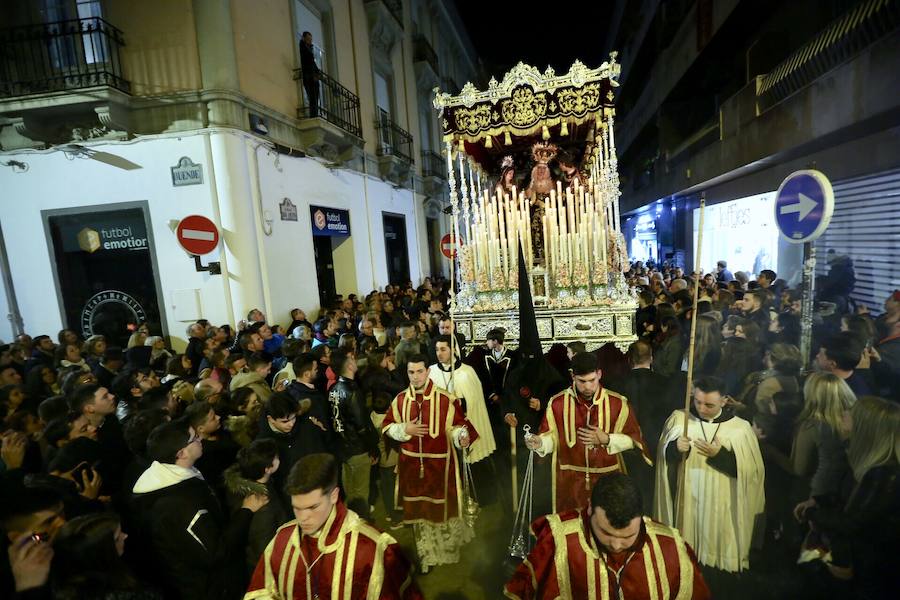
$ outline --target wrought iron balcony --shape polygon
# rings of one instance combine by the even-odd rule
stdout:
[[[379,156],[394,156],[410,163],[414,162],[412,156],[413,142],[412,135],[391,120],[390,115],[385,111],[380,108],[376,120],[376,127],[378,134],[379,143],[378,152]]]
[[[444,159],[441,155],[431,151],[421,151],[422,169],[422,177],[433,177],[445,180],[447,179],[446,168],[446,164]]]
[[[428,64],[436,75],[439,73],[438,62],[438,57],[426,38],[421,35],[419,35],[414,38],[414,62],[424,62]]]
[[[122,32],[102,18],[91,17],[36,25],[21,26],[0,30],[0,97],[10,97],[65,90],[73,90],[98,86],[108,86],[130,94],[130,82],[124,78],[119,49],[125,45]]]
[[[298,109],[298,119],[321,118],[337,126],[358,138],[362,137],[360,105],[359,97],[324,72],[320,72],[319,79],[315,83],[318,90],[318,101],[315,106],[309,100]],[[294,70],[294,79],[302,81],[302,73],[300,68]]]

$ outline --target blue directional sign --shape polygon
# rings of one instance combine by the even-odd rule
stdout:
[[[830,222],[834,206],[834,195],[830,181],[824,174],[816,170],[801,170],[793,173],[784,180],[777,191],[775,206],[775,221],[783,237],[787,242],[799,244],[813,241],[823,233]]]

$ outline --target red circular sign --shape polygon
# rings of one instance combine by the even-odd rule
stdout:
[[[457,251],[456,244],[450,233],[444,235],[441,239],[441,251],[443,255],[447,258],[455,257]]]
[[[219,233],[215,224],[206,217],[198,215],[191,215],[181,220],[177,229],[177,238],[182,247],[188,252],[195,255],[203,255],[211,252],[217,247],[219,240]]]

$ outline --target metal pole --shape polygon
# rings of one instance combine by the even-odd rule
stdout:
[[[802,286],[801,315],[801,330],[800,347],[804,370],[808,370],[810,364],[811,354],[812,333],[814,306],[815,286],[816,248],[812,242],[804,243]]]

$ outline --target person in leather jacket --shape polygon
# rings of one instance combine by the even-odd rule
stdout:
[[[338,438],[337,447],[338,455],[342,462],[342,487],[345,492],[347,506],[365,518],[369,516],[369,502],[368,502],[371,467],[379,458],[378,435],[369,417],[365,404],[365,399],[356,382],[357,364],[354,356],[342,350],[336,350],[332,352],[331,367],[339,377],[337,383],[331,388],[329,395],[334,431]]]

